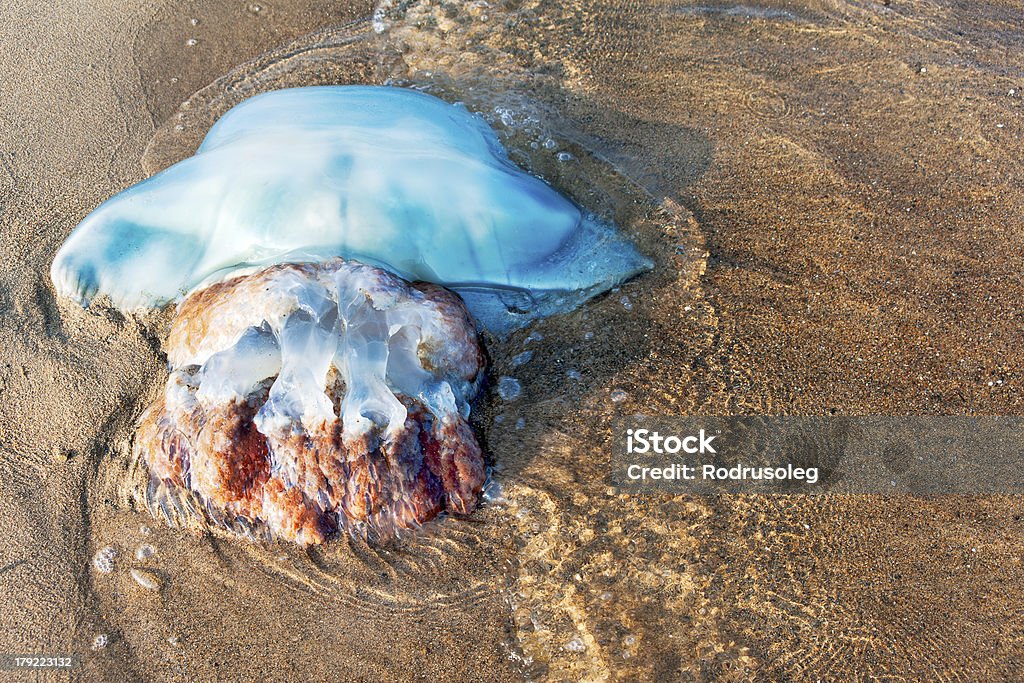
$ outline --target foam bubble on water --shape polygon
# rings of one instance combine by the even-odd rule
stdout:
[[[515,424],[515,428],[517,431],[525,428],[526,422],[525,418],[518,418]]]
[[[514,401],[520,396],[522,388],[520,383],[517,379],[506,376],[500,378],[498,384],[498,392],[500,397],[505,401]]]
[[[582,375],[577,369],[571,369],[567,371],[567,375],[570,379],[578,381],[582,379]]]
[[[94,637],[91,647],[93,651],[98,651],[104,649],[109,644],[110,638],[108,634],[102,633]]]
[[[626,400],[628,394],[624,390],[616,388],[611,391],[610,396],[611,401],[615,403],[620,403]]]
[[[138,547],[135,552],[135,558],[139,561],[143,561],[152,557],[157,553],[155,547],[149,544],[143,544]]]
[[[505,497],[503,488],[500,483],[493,479],[490,479],[485,486],[482,495],[483,500],[490,504],[500,504],[507,503],[507,499]]]
[[[573,160],[574,156],[570,153],[562,151],[558,153],[556,157],[560,162],[565,162]]]
[[[519,354],[518,354],[512,358],[511,363],[512,367],[518,367],[527,363],[533,358],[534,352],[532,351],[525,351]]]
[[[514,114],[512,110],[502,107],[495,107],[494,112],[499,118],[502,124],[508,127],[512,127],[515,123]]]
[[[568,651],[580,653],[586,651],[586,646],[582,639],[577,634],[564,645],[564,649]]]
[[[97,551],[94,556],[92,562],[95,570],[102,574],[110,574],[114,570],[115,564],[115,559],[118,553],[114,547],[110,546],[106,546]]]

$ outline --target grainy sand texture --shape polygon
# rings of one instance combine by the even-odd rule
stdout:
[[[810,0],[746,3],[510,0],[390,3],[379,6],[321,0],[116,3],[11,0],[0,9],[0,513],[0,652],[81,655],[73,680],[1014,680],[1023,668],[1024,503],[1017,497],[630,497],[608,489],[611,422],[617,414],[923,415],[1020,414],[1023,237],[1020,158],[1024,157],[1024,6],[1017,2]],[[492,387],[473,413],[496,483],[486,504],[468,519],[442,519],[397,545],[376,546],[345,537],[308,551],[151,516],[144,501],[145,473],[130,455],[138,415],[166,378],[159,316],[144,320],[57,300],[47,275],[54,252],[78,222],[102,200],[190,153],[217,115],[253,93],[296,84],[385,82],[418,87],[487,114],[517,160],[589,208],[613,218],[657,264],[654,270],[578,310],[488,344],[493,377],[515,376],[523,393],[504,401]]]

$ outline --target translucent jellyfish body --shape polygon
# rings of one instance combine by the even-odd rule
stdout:
[[[180,305],[168,339],[169,376],[164,394],[145,414],[135,440],[136,454],[148,463],[158,498],[185,491],[195,495],[216,520],[267,531],[270,535],[304,545],[321,542],[337,528],[380,538],[421,524],[444,510],[466,514],[475,507],[485,476],[483,457],[467,417],[485,367],[472,321],[458,296],[430,283],[410,284],[382,269],[334,258],[319,264],[280,264],[195,291]]]
[[[540,316],[566,311],[651,265],[610,223],[593,217],[544,182],[516,168],[484,119],[429,95],[391,87],[343,86],[281,90],[254,97],[229,111],[213,126],[195,155],[116,195],[87,216],[56,254],[50,274],[58,293],[86,305],[97,296],[125,311],[179,304],[166,347],[170,373],[163,395],[145,412],[135,437],[135,455],[149,465],[151,502],[170,505],[196,500],[215,520],[304,544],[320,543],[337,528],[384,538],[422,523],[444,510],[467,514],[476,504],[486,474],[480,448],[467,419],[485,367],[476,334],[479,326],[499,336]]]
[[[50,273],[58,292],[84,303],[101,294],[122,310],[159,306],[243,267],[344,257],[383,267],[409,280],[429,281],[457,290],[482,326],[500,334],[537,317],[569,309],[648,267],[650,263],[610,224],[590,216],[538,178],[521,171],[508,158],[496,136],[479,116],[426,94],[398,88],[369,86],[322,86],[277,91],[253,97],[229,111],[212,128],[195,155],[111,198],[86,218],[58,252]]]

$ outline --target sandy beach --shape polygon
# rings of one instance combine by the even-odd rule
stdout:
[[[370,4],[297,1],[105,3],[15,1],[0,11],[0,510],[6,521],[0,544],[0,653],[77,654],[81,668],[47,677],[77,680],[1015,680],[1022,667],[1024,503],[1020,497],[792,496],[643,497],[617,494],[608,484],[612,419],[624,415],[1020,415],[1023,221],[1020,166],[1024,99],[1023,5],[1013,2],[810,0],[748,4],[519,1],[439,4]],[[173,527],[145,509],[145,473],[130,455],[135,424],[167,376],[160,338],[165,320],[81,308],[57,297],[47,273],[59,244],[99,202],[191,153],[216,117],[250,95],[285,86],[387,82],[419,88],[486,114],[516,160],[589,209],[611,216],[655,263],[655,269],[570,313],[488,343],[492,377],[515,376],[523,394],[506,402],[491,385],[473,415],[493,471],[487,502],[468,519],[442,518],[396,546],[380,546],[344,537],[314,548],[241,540],[220,531]],[[108,546],[114,551],[109,573],[98,570],[93,558]]]

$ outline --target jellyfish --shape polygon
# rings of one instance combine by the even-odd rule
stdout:
[[[463,108],[413,90],[376,86],[321,86],[276,91],[253,97],[228,112],[213,126],[194,155],[109,199],[86,217],[57,252],[50,273],[57,293],[87,307],[98,298],[125,312],[177,306],[165,346],[169,373],[163,393],[141,418],[133,446],[160,491],[186,491],[228,527],[237,524],[304,545],[321,543],[338,529],[383,538],[420,525],[443,511],[466,515],[474,509],[485,479],[484,457],[468,418],[486,372],[479,332],[501,336],[539,317],[566,311],[651,266],[613,224],[587,213],[541,180],[515,167],[487,122]]]

